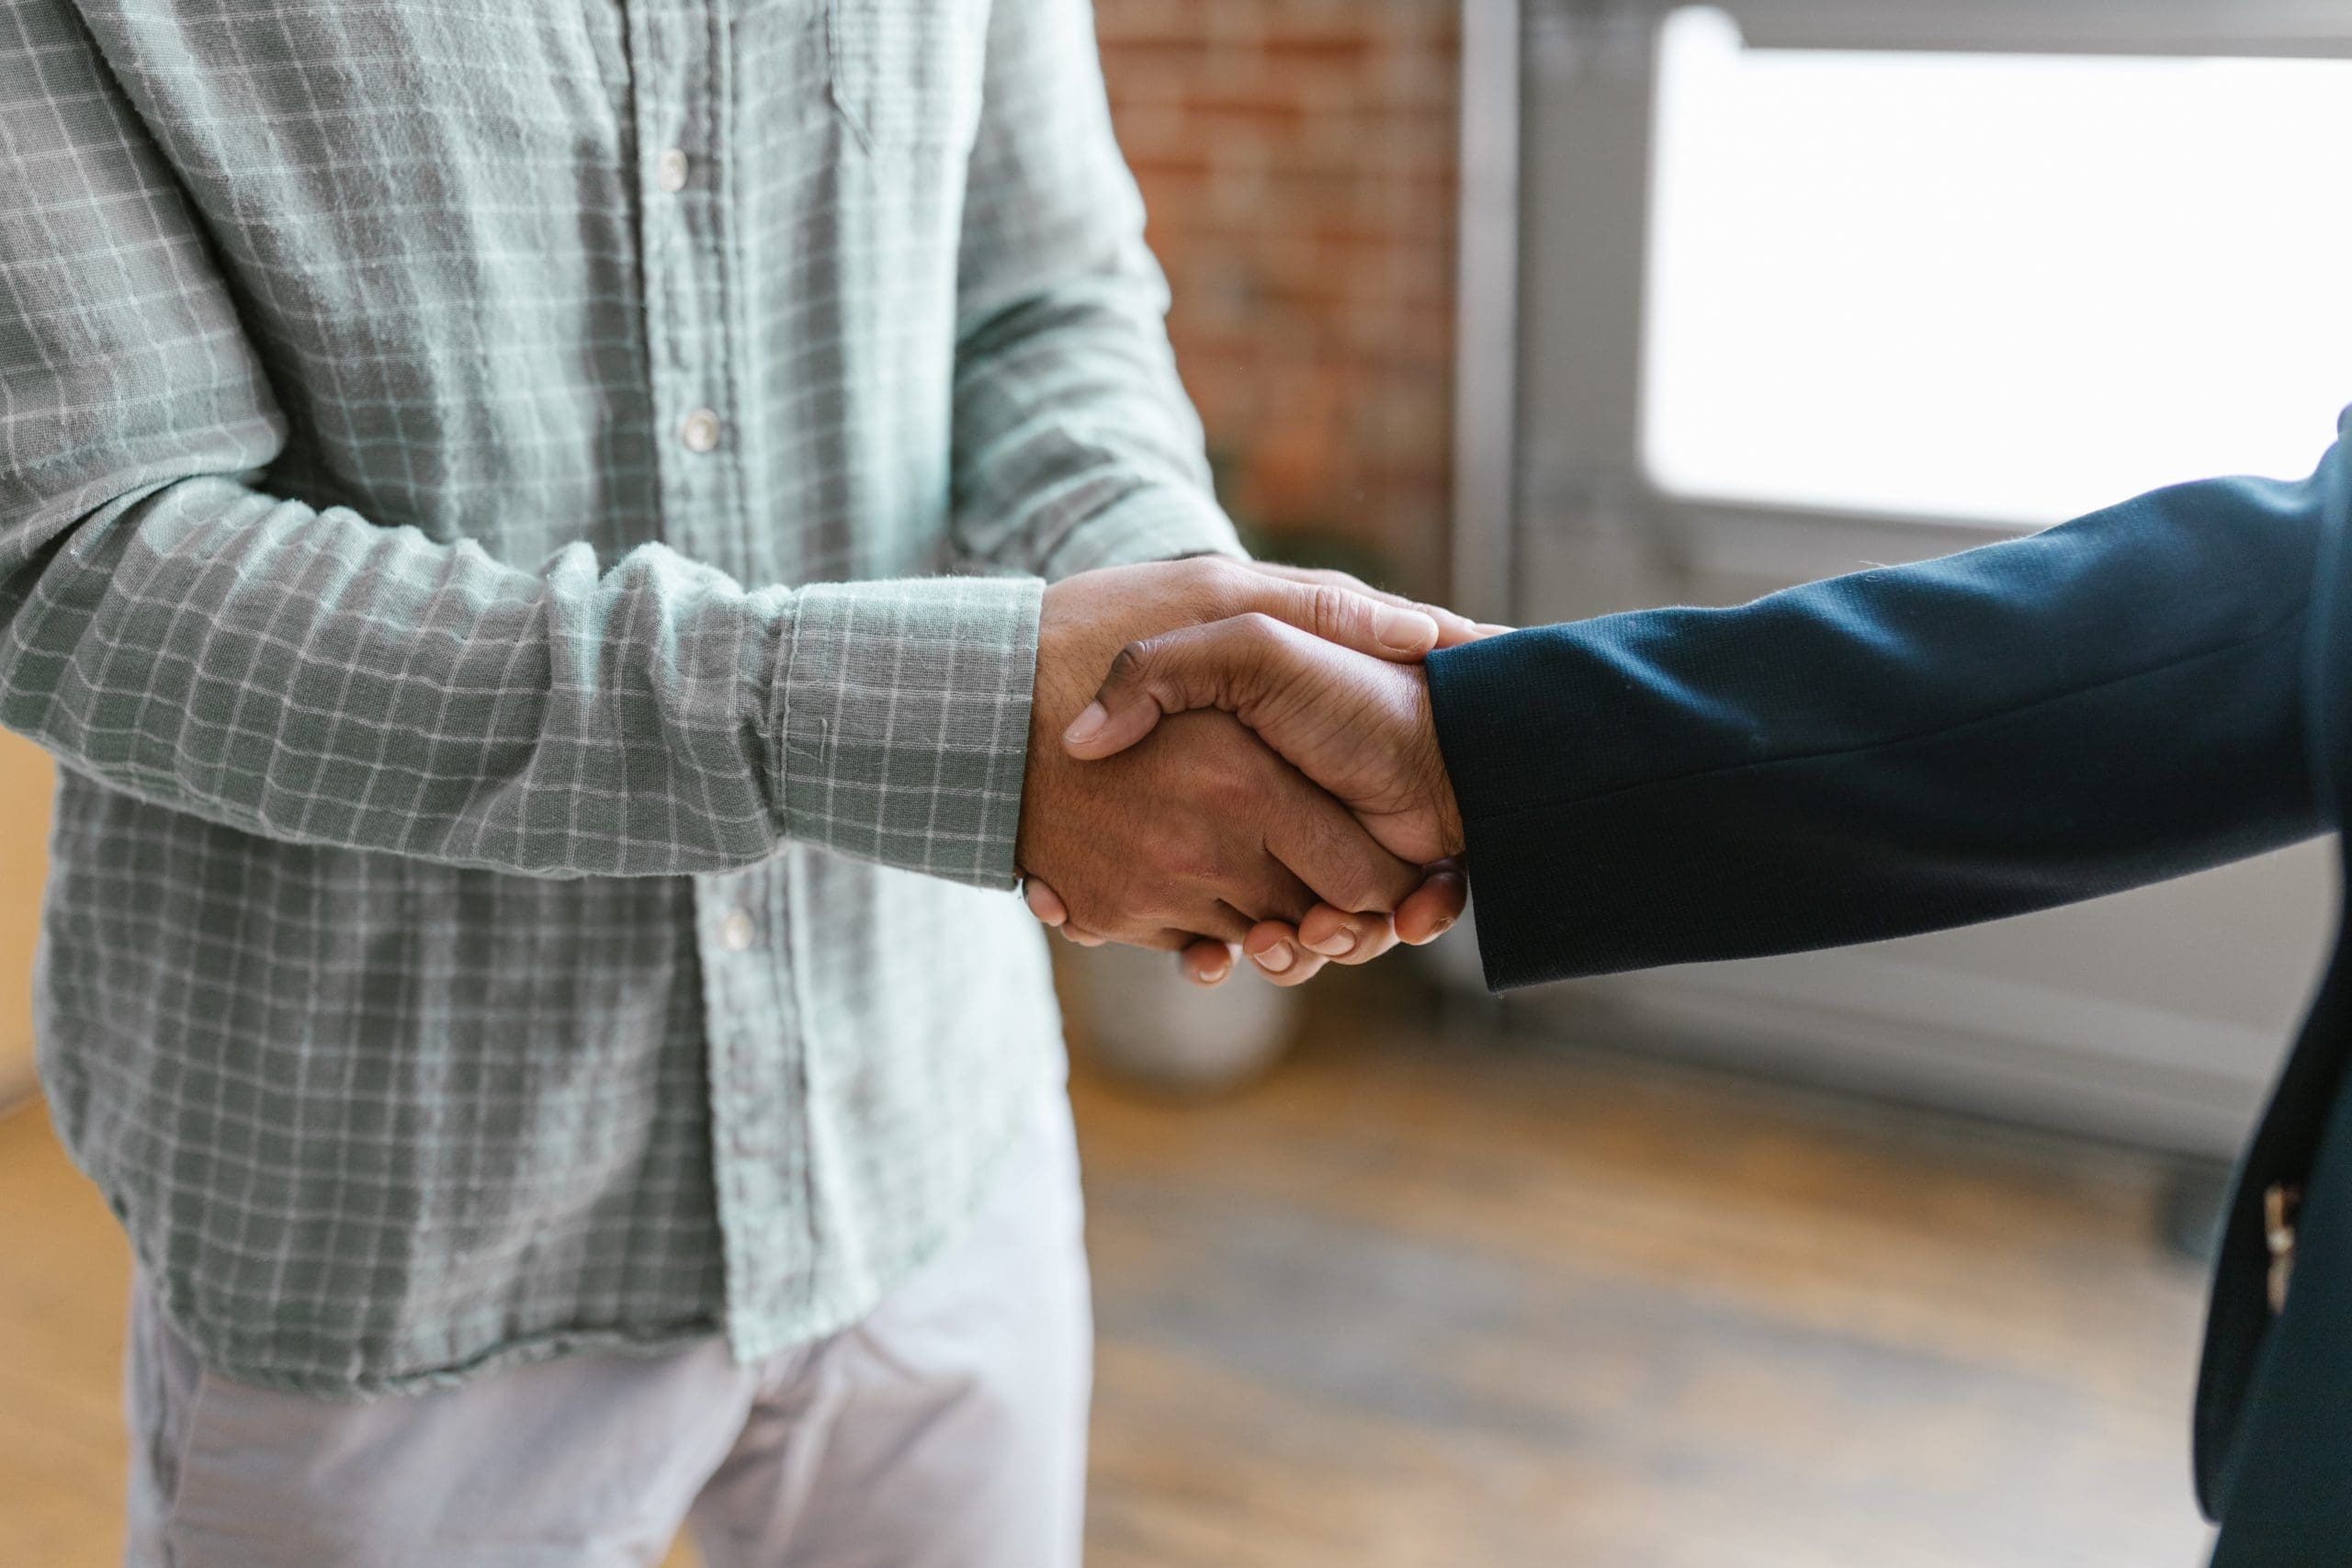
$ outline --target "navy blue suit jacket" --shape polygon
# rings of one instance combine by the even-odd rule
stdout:
[[[2178,875],[2336,829],[2342,819],[2352,714],[2352,450],[2339,445],[2308,481],[2220,480],[2169,489],[2031,537],[1911,567],[1867,571],[1726,610],[1666,609],[1525,631],[1431,656],[1429,675],[1440,740],[1466,826],[1469,870],[1487,976],[1496,988],[1663,964],[1775,953],[1887,938],[2034,910]],[[2352,1043],[2352,950],[2340,936],[2330,971],[2240,1170],[2212,1293],[2195,1427],[2199,1496],[2223,1528],[2216,1565],[2352,1563],[2352,1097],[2338,1092]],[[2270,1312],[2262,1198],[2276,1183],[2300,1190],[2295,1270],[2283,1314]]]

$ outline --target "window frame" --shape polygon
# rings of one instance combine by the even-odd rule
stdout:
[[[1464,0],[1453,596],[1470,613],[1512,623],[1530,613],[1529,584],[1563,570],[1577,579],[1564,606],[1580,615],[1671,601],[1722,599],[1849,570],[1855,560],[1911,561],[2034,531],[2014,522],[1677,497],[1653,484],[1645,461],[1642,420],[1660,28],[1687,0]],[[2352,6],[2335,0],[1709,0],[1736,21],[1749,49],[2352,58]],[[1575,289],[1542,291],[1531,280],[1574,276]],[[1544,604],[1555,619],[1563,595],[1546,592]]]
[[[1568,619],[1663,603],[1726,603],[1857,567],[1929,558],[2032,530],[2011,523],[1672,497],[1648,479],[1643,427],[1654,130],[1662,19],[1684,0],[1464,0],[1463,222],[1453,593],[1465,610],[1510,625]],[[2325,846],[2311,845],[2175,884],[1983,928],[1835,953],[1666,970],[1539,989],[1492,1006],[1510,1029],[1595,1041],[2190,1154],[2225,1156],[2244,1137],[2275,1070],[2290,1006],[2324,942],[2335,862]],[[2338,0],[1973,0],[1965,18],[1944,15],[1950,0],[1720,0],[1755,47],[2352,57],[2352,7]],[[1447,943],[1431,951],[1458,990],[1476,989],[1472,947]],[[2218,920],[2262,955],[2260,970],[2207,940]],[[2230,967],[2237,981],[2186,1005],[2180,989],[2213,978],[2198,966]]]

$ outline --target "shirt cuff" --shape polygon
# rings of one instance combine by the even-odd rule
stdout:
[[[1043,583],[1034,578],[949,578],[808,586],[796,592],[794,619],[770,728],[783,835],[856,858],[994,889],[1012,886],[1035,666]]]
[[[1229,520],[1210,494],[1187,487],[1156,484],[1131,493],[1074,529],[1051,551],[1043,566],[1043,576],[1053,581],[1088,570],[1213,554],[1249,559]]]

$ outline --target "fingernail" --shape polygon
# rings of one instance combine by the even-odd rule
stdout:
[[[1358,939],[1351,931],[1342,930],[1318,942],[1306,942],[1311,951],[1329,958],[1343,958],[1351,954],[1358,946]]]
[[[1431,938],[1442,935],[1451,929],[1455,922],[1454,917],[1447,917],[1436,922],[1431,929]]]
[[[1395,652],[1410,653],[1430,647],[1436,640],[1435,622],[1420,613],[1391,605],[1383,605],[1375,611],[1374,627],[1375,638],[1384,648]]]
[[[1507,626],[1485,623],[1478,623],[1475,627],[1482,637],[1487,637],[1510,634],[1517,629]]]
[[[1211,962],[1199,966],[1194,973],[1200,983],[1213,985],[1225,979],[1230,973],[1231,965],[1229,960]]]
[[[1096,702],[1090,705],[1067,728],[1063,739],[1067,744],[1082,745],[1095,738],[1108,723],[1109,716],[1102,704]]]
[[[1278,975],[1287,972],[1295,965],[1295,955],[1288,943],[1281,943],[1264,952],[1253,955],[1254,961],[1268,973]]]

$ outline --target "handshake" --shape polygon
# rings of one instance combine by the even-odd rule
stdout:
[[[1431,942],[1457,919],[1467,899],[1460,817],[1437,744],[1421,660],[1429,651],[1504,630],[1379,592],[1347,576],[1213,558],[1088,571],[1046,590],[1017,855],[1031,911],[1083,945],[1114,942],[1178,952],[1185,973],[1203,985],[1224,981],[1241,951],[1275,984],[1298,985],[1329,963],[1363,964],[1396,944]]]

